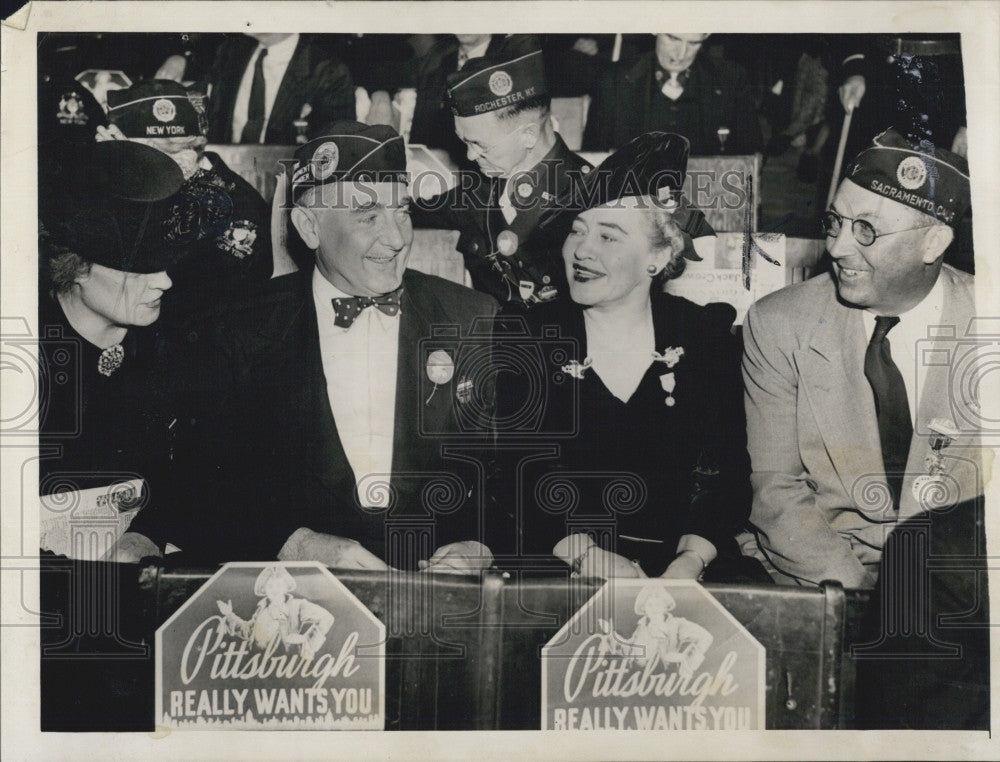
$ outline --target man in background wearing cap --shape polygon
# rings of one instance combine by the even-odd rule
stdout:
[[[975,499],[982,491],[975,439],[954,422],[977,419],[950,387],[949,377],[968,354],[969,345],[959,344],[974,314],[972,277],[943,264],[942,257],[970,200],[968,166],[961,157],[925,144],[916,147],[889,130],[851,163],[824,222],[834,271],[772,294],[750,308],[744,327],[744,380],[754,499],[751,520],[758,536],[745,539],[744,551],[760,557],[779,584],[814,584],[833,579],[850,588],[872,588],[888,533],[910,517],[926,517],[929,510]]]
[[[166,303],[165,317],[171,321],[186,317],[228,296],[254,289],[270,278],[273,270],[270,229],[270,211],[258,192],[244,179],[230,169],[217,154],[205,151],[207,127],[205,97],[198,89],[187,88],[173,80],[146,80],[128,89],[109,92],[109,128],[98,127],[97,140],[124,139],[153,147],[171,157],[182,170],[185,180],[164,221],[167,237],[176,244],[203,250],[204,256],[188,259],[185,269],[170,273],[178,287]]]
[[[700,54],[707,34],[656,34],[655,49],[632,63],[611,64],[601,73],[595,84],[583,139],[584,149],[590,151],[614,150],[639,135],[654,130],[676,132],[690,139],[692,155],[749,154],[763,150],[763,140],[747,74],[740,66],[725,60]]]
[[[316,269],[274,279],[265,294],[216,313],[214,332],[191,345],[187,358],[195,397],[191,424],[182,421],[176,459],[181,474],[170,508],[138,528],[144,536],[126,535],[131,556],[159,552],[153,544],[173,543],[195,559],[221,561],[247,559],[316,560],[338,568],[476,569],[493,562],[488,550],[477,542],[482,498],[475,464],[442,455],[443,442],[464,436],[459,419],[479,404],[489,406],[490,392],[460,373],[457,336],[448,350],[431,351],[436,326],[467,331],[477,318],[491,318],[497,307],[492,299],[453,283],[406,269],[412,238],[403,140],[392,128],[343,121],[297,151],[291,181],[292,223],[316,257]]]
[[[459,247],[475,288],[503,302],[537,303],[565,294],[565,275],[558,255],[566,230],[548,226],[540,229],[540,222],[566,203],[566,197],[591,166],[572,151],[552,128],[542,53],[531,35],[512,35],[504,39],[495,56],[470,59],[461,70],[448,75],[448,85],[456,135],[466,145],[468,159],[477,163],[481,174],[464,173],[458,187],[444,195],[417,202],[414,219],[416,226],[460,230]]]

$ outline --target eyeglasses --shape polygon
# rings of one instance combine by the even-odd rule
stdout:
[[[846,217],[832,210],[828,210],[823,216],[822,225],[826,236],[836,238],[840,234],[843,221],[846,220],[852,223],[852,234],[858,243],[866,247],[870,246],[879,238],[900,233],[932,227],[934,225],[927,225],[879,234],[867,220]]]
[[[465,140],[464,138],[460,138],[465,146],[474,153],[476,158],[485,156],[501,145],[511,137],[529,125],[522,124],[488,147],[483,147]]]

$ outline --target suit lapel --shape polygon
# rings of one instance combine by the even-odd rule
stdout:
[[[932,326],[925,346],[918,347],[917,362],[926,365],[926,373],[920,390],[915,423],[901,499],[901,511],[905,518],[932,506],[921,506],[914,493],[914,481],[928,473],[927,459],[933,456],[931,423],[937,418],[961,429],[962,421],[978,421],[978,416],[953,382],[956,371],[961,368],[968,353],[976,348],[976,343],[958,341],[968,329],[975,314],[974,295],[948,271],[943,269],[944,301],[940,327]],[[975,463],[969,473],[969,461],[958,455],[960,449],[980,445],[967,433],[963,433],[942,451],[943,478],[948,482],[950,489],[958,488],[963,500],[978,491],[978,470]]]
[[[302,278],[305,288],[301,296],[301,304],[287,330],[271,338],[291,348],[290,358],[283,371],[296,377],[287,387],[291,391],[286,400],[275,400],[275,408],[280,412],[276,422],[297,441],[288,443],[290,452],[299,452],[308,469],[313,472],[329,493],[346,496],[354,493],[355,477],[339,437],[329,400],[320,349],[316,314],[308,278]]]
[[[229,143],[232,139],[233,121],[236,97],[242,79],[250,59],[257,47],[256,43],[248,38],[243,38],[235,49],[227,67],[223,71],[223,76],[217,87],[213,88],[209,102],[217,100],[218,106],[212,109],[217,119],[215,127],[217,134],[214,142]]]
[[[268,138],[289,137],[281,135],[278,129],[299,118],[300,114],[293,112],[305,89],[304,82],[309,79],[311,68],[310,63],[310,50],[307,42],[304,37],[300,38],[277,92],[268,122]]]
[[[652,101],[652,90],[655,83],[653,79],[654,74],[653,53],[649,53],[638,61],[633,69],[626,74],[626,79],[633,83],[637,97],[633,102],[634,112],[627,109],[621,109],[617,116],[619,123],[620,134],[630,134],[632,125],[647,125]]]
[[[423,432],[442,432],[451,409],[454,379],[435,388],[427,376],[426,362],[430,349],[424,345],[431,336],[433,328],[448,323],[447,317],[433,297],[417,285],[412,277],[404,276],[404,289],[402,293],[398,351],[392,468],[392,482],[398,487],[402,486],[401,475],[421,472],[432,455],[432,437],[421,443]]]
[[[886,506],[880,503],[876,506],[865,501],[863,484],[888,491],[871,387],[864,375],[865,342],[861,311],[842,306],[833,294],[809,346],[795,353],[801,376],[800,389],[804,394],[813,413],[827,452],[846,492],[862,511],[871,513],[874,506],[880,514]]]

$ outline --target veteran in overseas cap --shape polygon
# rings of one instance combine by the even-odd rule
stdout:
[[[409,179],[406,169],[406,156],[403,138],[391,127],[384,125],[367,125],[350,120],[331,124],[321,136],[300,147],[295,153],[295,160],[290,183],[293,202],[298,202],[308,189],[336,182],[398,182],[407,184]]]
[[[543,55],[530,36],[517,35],[506,39],[497,56],[472,59],[460,71],[450,74],[447,79],[449,100],[453,112],[456,116],[469,117],[501,110],[527,100],[538,98],[548,94],[544,71]]]
[[[964,158],[950,151],[936,147],[928,143],[912,144],[895,130],[887,130],[874,139],[873,145],[861,152],[848,167],[845,178],[862,188],[917,210],[953,227],[957,225],[969,208],[971,199],[968,163]]]
[[[152,79],[123,90],[108,91],[108,120],[119,128],[127,138],[140,138],[196,137],[204,135],[207,127],[205,111],[205,95],[196,88],[188,88],[175,81]]]

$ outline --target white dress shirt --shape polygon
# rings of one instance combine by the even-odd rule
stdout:
[[[477,58],[484,57],[490,44],[491,37],[487,37],[484,41],[465,51],[460,47],[458,53],[457,69],[461,70],[468,61]]]
[[[901,373],[906,391],[912,421],[916,422],[916,413],[919,401],[918,396],[922,390],[927,370],[919,355],[919,342],[928,343],[928,327],[941,325],[944,296],[944,288],[939,277],[932,289],[920,303],[910,310],[898,316],[901,321],[887,333],[892,358]],[[875,329],[875,314],[867,310],[863,310],[863,320],[867,344]]]
[[[331,300],[351,296],[332,286],[316,268],[313,275],[312,288],[318,322],[320,350],[329,400],[341,442],[354,473],[361,504],[368,507],[384,507],[388,505],[388,486],[392,463],[400,317],[387,315],[374,307],[364,308],[348,330],[334,324],[336,313]]]
[[[265,121],[262,129],[260,142],[264,142],[264,138],[277,93],[299,41],[300,34],[292,34],[287,38],[268,47],[268,53],[264,60],[263,71],[265,83]],[[258,57],[265,46],[259,45],[250,58],[236,95],[232,124],[232,143],[241,143],[242,132],[248,120],[248,109],[255,68]]]

